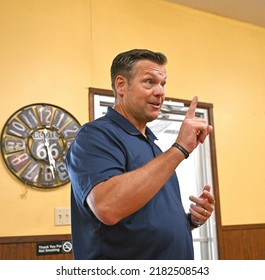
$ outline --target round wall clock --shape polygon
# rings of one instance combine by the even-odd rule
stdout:
[[[65,155],[76,135],[80,126],[79,122],[67,111],[57,106],[49,104],[37,103],[23,107],[12,114],[3,127],[1,135],[1,150],[4,161],[11,173],[24,183],[34,187],[44,189],[58,187],[63,185],[69,182],[69,178],[65,162]]]

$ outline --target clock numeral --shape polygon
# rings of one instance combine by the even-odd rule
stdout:
[[[54,144],[51,140],[50,143],[51,141],[50,148],[51,154],[54,159],[60,158],[58,157],[62,154],[60,146],[57,140]]]
[[[33,161],[33,163],[32,161],[23,172],[21,175],[21,177],[28,181],[29,181],[33,183],[37,183],[40,169],[40,163]]]
[[[32,129],[38,126],[38,121],[34,112],[32,108],[28,108],[30,109],[26,109],[21,112],[18,116],[21,120],[23,120],[26,125]]]
[[[37,159],[41,159],[43,160],[47,159],[47,151],[43,142],[37,141],[35,143],[34,141],[32,153],[34,154]],[[36,144],[38,145],[35,145]]]
[[[43,140],[35,140],[32,146],[31,153],[36,159],[43,160],[48,160],[48,157],[47,148],[46,148]],[[51,139],[49,149],[50,147],[51,154],[54,159],[56,159],[58,158],[63,154],[62,149],[58,141],[59,140],[52,140]]]
[[[43,105],[45,106],[38,106],[37,109],[38,114],[41,124],[42,125],[46,126],[50,126],[52,113],[52,108],[49,106],[47,106]]]
[[[49,165],[44,165],[42,169],[41,178],[40,182],[41,182],[42,185],[51,185],[56,184],[56,178],[54,178],[51,168]]]
[[[61,161],[60,162],[59,161],[57,165],[56,163],[56,168],[58,175],[59,178],[61,182],[64,182],[68,180],[69,178],[65,162]]]
[[[7,133],[13,135],[24,138],[28,137],[29,133],[29,129],[24,126],[19,120],[15,119],[14,118],[8,126],[7,129]]]
[[[70,118],[67,113],[60,111],[62,110],[57,109],[55,112],[55,116],[52,124],[53,127],[58,129],[58,130],[62,128],[67,122]]]
[[[26,148],[26,144],[25,140],[15,138],[7,137],[6,139],[5,137],[4,147],[6,154],[8,154],[14,152],[16,152],[27,149]]]
[[[65,138],[70,138],[75,137],[75,136],[77,133],[80,126],[74,121],[73,121],[67,125],[62,131],[62,135],[63,134]]]
[[[8,161],[11,167],[17,172],[19,172],[30,160],[30,159],[29,155],[25,152],[21,153],[19,153],[19,154],[8,157]]]

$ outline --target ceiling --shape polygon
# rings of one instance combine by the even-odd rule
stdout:
[[[245,22],[263,27],[265,27],[265,0],[169,0],[169,1],[196,9],[222,16]]]

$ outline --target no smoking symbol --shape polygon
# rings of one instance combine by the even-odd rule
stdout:
[[[72,243],[69,241],[67,241],[62,244],[62,248],[63,252],[68,253],[72,251]]]

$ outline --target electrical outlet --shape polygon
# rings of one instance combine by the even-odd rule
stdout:
[[[70,208],[55,208],[54,211],[54,222],[56,226],[69,225],[71,224],[71,217]]]

